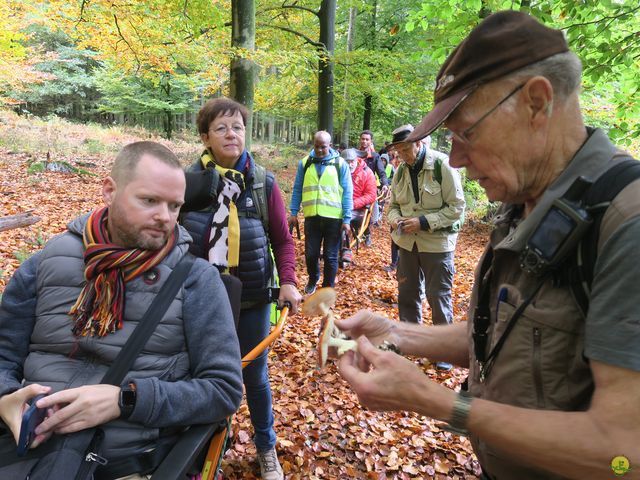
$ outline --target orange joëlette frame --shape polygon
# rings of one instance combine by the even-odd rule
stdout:
[[[227,426],[215,433],[209,445],[206,457],[201,474],[201,480],[213,480],[215,477],[221,462],[231,422],[231,416],[227,420]],[[289,306],[284,306],[281,310],[279,319],[272,331],[264,339],[242,358],[242,368],[247,366],[263,352],[272,343],[279,337],[288,318]]]

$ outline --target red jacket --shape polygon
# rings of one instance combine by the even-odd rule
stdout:
[[[358,164],[355,170],[352,174],[353,192],[353,210],[357,210],[365,207],[371,204],[376,200],[377,194],[377,190],[375,177],[373,173],[365,164],[362,159],[358,159]]]

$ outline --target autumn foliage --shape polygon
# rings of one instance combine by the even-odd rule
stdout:
[[[321,319],[310,319],[299,314],[291,317],[287,327],[270,352],[270,376],[273,390],[277,447],[286,477],[290,479],[424,479],[475,479],[480,471],[468,440],[445,431],[439,423],[417,414],[401,412],[378,413],[369,411],[360,406],[356,397],[337,373],[332,361],[321,371],[317,370],[315,347]],[[83,167],[84,174],[43,171],[28,173],[33,162],[46,159],[46,152],[26,152],[0,145],[0,217],[31,210],[43,220],[33,226],[0,233],[0,292],[23,259],[53,235],[62,232],[70,219],[99,205],[101,180],[107,173],[116,146],[136,139],[135,135],[115,134],[108,152],[91,154],[77,150],[70,154],[59,151],[50,152],[51,159]],[[393,318],[397,317],[397,286],[394,275],[383,271],[381,267],[389,262],[390,248],[389,228],[385,221],[380,227],[372,229],[373,246],[354,252],[354,262],[348,269],[339,271],[336,287],[338,298],[334,311],[337,318],[345,318],[361,308],[368,308]],[[488,231],[488,226],[468,222],[460,235],[456,256],[456,273],[453,292],[455,319],[464,318],[472,283],[473,271]],[[232,479],[259,478],[248,408],[243,402],[233,421],[231,446],[225,457],[223,468],[226,477]],[[466,370],[456,368],[447,373],[436,372],[435,367],[426,360],[416,360],[428,376],[452,388],[457,387],[465,378]],[[296,240],[297,271],[302,286],[306,281],[303,240]],[[295,168],[279,168],[276,175],[284,190],[289,190],[295,173]],[[0,124],[0,139],[15,119],[5,117]],[[73,135],[82,135],[82,129],[64,135],[70,142]]]

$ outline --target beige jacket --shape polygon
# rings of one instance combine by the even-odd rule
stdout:
[[[416,244],[419,252],[441,253],[453,251],[456,245],[457,232],[453,232],[451,227],[462,218],[465,207],[465,202],[460,177],[457,171],[450,167],[446,155],[427,149],[423,166],[418,175],[419,193],[419,200],[416,204],[412,188],[409,168],[406,164],[401,164],[393,178],[391,189],[391,198],[388,219],[390,224],[402,218],[420,217],[424,214],[429,224],[429,230],[410,234],[399,234],[396,229],[392,233],[392,239],[401,248],[411,251]],[[436,157],[440,159],[442,179],[440,184],[434,177],[434,169]]]

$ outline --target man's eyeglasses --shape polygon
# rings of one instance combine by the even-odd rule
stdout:
[[[235,135],[243,135],[245,130],[244,125],[240,124],[234,124],[229,126],[222,124],[218,125],[218,126],[210,128],[209,132],[219,137],[225,136],[228,131],[232,131]]]
[[[526,83],[523,83],[514,89],[506,96],[501,100],[492,108],[483,115],[475,122],[469,127],[459,134],[449,129],[454,139],[458,142],[466,144],[472,143],[469,138],[469,134],[485,119],[492,113],[496,110],[510,98],[521,89],[523,88]]]

